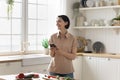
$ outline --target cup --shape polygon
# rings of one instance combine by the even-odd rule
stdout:
[[[88,26],[88,22],[86,20],[84,23],[84,26]]]

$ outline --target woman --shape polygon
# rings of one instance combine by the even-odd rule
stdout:
[[[68,29],[70,25],[70,21],[68,17],[65,15],[59,15],[56,22],[58,24],[56,24],[58,28],[59,32],[58,33],[54,33],[51,37],[49,41],[50,45],[51,45],[50,50],[50,56],[53,57],[48,68],[50,75],[64,77],[69,77],[73,78],[73,74],[74,70],[72,62],[72,60],[74,60],[76,56],[77,47],[76,38],[66,30]]]

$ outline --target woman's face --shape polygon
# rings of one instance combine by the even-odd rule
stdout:
[[[64,22],[62,18],[58,17],[56,22],[56,26],[57,25],[59,30],[61,30],[65,29],[65,25],[67,25],[67,22]]]

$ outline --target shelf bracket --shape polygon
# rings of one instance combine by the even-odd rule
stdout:
[[[113,29],[115,30],[117,35],[119,34],[120,29],[119,28],[115,28],[117,29]]]
[[[113,9],[115,12],[116,13],[116,17],[119,16],[120,9],[118,8],[113,8]]]

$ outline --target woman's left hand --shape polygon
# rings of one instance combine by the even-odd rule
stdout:
[[[56,49],[55,52],[57,54],[63,55],[63,51],[59,49]]]

